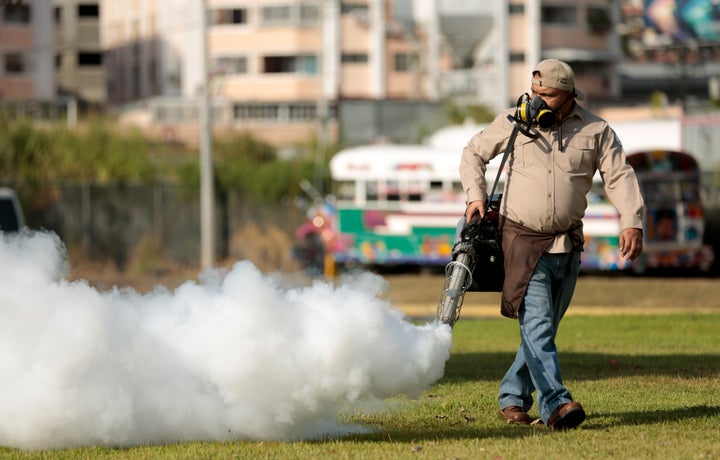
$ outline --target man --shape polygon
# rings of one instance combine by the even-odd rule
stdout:
[[[578,276],[583,242],[582,220],[587,204],[586,197],[596,171],[600,172],[608,196],[620,213],[619,251],[622,257],[633,261],[642,252],[642,219],[644,205],[634,171],[627,163],[622,145],[606,121],[576,104],[575,99],[583,100],[584,94],[576,88],[574,73],[569,64],[550,58],[539,63],[533,72],[531,82],[532,97],[541,98],[518,105],[522,110],[543,101],[541,122],[529,130],[516,109],[507,109],[485,129],[472,137],[462,153],[460,175],[467,197],[466,222],[484,215],[487,196],[485,174],[487,162],[505,150],[515,126],[523,128],[512,146],[512,154],[507,160],[506,180],[500,211],[500,226],[506,273],[502,296],[501,313],[519,320],[521,343],[514,361],[501,382],[498,398],[501,414],[508,423],[529,424],[533,421],[528,412],[533,403],[533,393],[537,392],[538,411],[542,421],[553,430],[575,428],[585,420],[586,414],[580,403],[574,401],[562,382],[555,340],[559,324],[571,301]],[[514,114],[515,124],[507,117]]]

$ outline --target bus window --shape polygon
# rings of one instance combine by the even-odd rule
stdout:
[[[666,180],[647,180],[641,182],[642,191],[644,199],[649,202],[673,202],[678,199],[676,186],[677,182]]]
[[[428,185],[428,189],[426,191],[424,200],[430,202],[436,203],[445,201],[445,196],[444,189],[442,181],[430,181]]]
[[[700,189],[698,181],[688,180],[684,180],[680,182],[681,199],[685,202],[700,202],[700,194],[699,196]]]
[[[423,181],[415,180],[408,181],[407,193],[407,197],[408,201],[418,202],[423,200],[423,190],[424,192]]]
[[[366,184],[366,197],[367,201],[378,201],[379,197],[378,185],[377,181],[369,180]]]
[[[400,186],[399,181],[393,180],[387,182],[387,201],[400,201]]]
[[[452,184],[452,192],[458,194],[464,194],[464,189],[461,182],[457,181],[453,181]]]
[[[464,189],[460,181],[453,181],[451,185],[452,188],[451,191],[452,196],[456,198],[452,201],[458,202],[462,202],[464,203],[466,198]]]
[[[356,184],[354,181],[339,181],[336,186],[336,194],[338,199],[341,200],[351,201],[354,200],[356,192],[355,190]]]
[[[677,239],[678,231],[677,213],[672,209],[652,209],[648,211],[647,228],[647,240],[653,241],[673,241]]]

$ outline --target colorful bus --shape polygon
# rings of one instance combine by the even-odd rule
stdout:
[[[712,246],[704,244],[705,218],[701,200],[700,171],[697,161],[689,153],[670,150],[648,150],[628,155],[627,161],[636,171],[646,206],[644,244],[643,255],[632,265],[635,272],[658,268],[683,269],[687,268],[708,271],[713,263],[714,255]]]
[[[303,253],[309,248],[316,247],[310,253],[316,256],[318,244],[322,244],[326,254],[331,254],[335,262],[344,265],[412,265],[421,266],[444,265],[449,261],[454,239],[455,228],[465,209],[464,196],[458,172],[461,151],[442,150],[424,145],[379,144],[349,148],[338,153],[331,159],[330,168],[334,189],[332,199],[311,209],[308,222],[299,229],[296,236]]]
[[[449,263],[457,225],[465,211],[465,196],[459,178],[460,149],[444,150],[434,145],[405,145],[381,144],[349,148],[337,153],[329,163],[335,194],[311,209],[308,221],[297,230],[296,252],[306,265],[327,273],[329,265],[400,266],[443,266]],[[649,197],[645,255],[632,266],[620,258],[618,252],[619,216],[613,205],[606,200],[600,176],[596,176],[588,196],[588,206],[583,220],[586,242],[582,265],[583,270],[622,270],[631,268],[637,271],[669,265],[709,269],[713,252],[701,244],[704,225],[699,198],[699,173],[692,157],[678,152],[657,151],[630,155],[627,160],[637,169],[644,196]],[[673,240],[666,239],[664,223],[659,221],[672,211]],[[497,174],[499,157],[488,165],[487,177],[489,190]],[[682,168],[692,164],[694,171]],[[658,187],[663,189],[663,195],[657,193]]]

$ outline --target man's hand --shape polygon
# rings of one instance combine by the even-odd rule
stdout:
[[[485,209],[484,200],[476,200],[469,203],[466,209],[465,218],[466,216],[466,223],[470,223],[474,219],[481,219],[484,215]]]
[[[636,259],[642,251],[643,247],[643,237],[642,230],[635,228],[624,228],[619,237],[619,252],[621,257],[631,261]]]

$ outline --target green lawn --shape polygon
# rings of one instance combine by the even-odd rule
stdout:
[[[462,319],[453,330],[454,345],[443,379],[415,401],[402,397],[390,400],[380,407],[352,407],[342,414],[342,422],[364,428],[367,432],[342,438],[289,443],[246,441],[224,443],[202,442],[117,449],[101,447],[39,452],[24,452],[11,449],[0,450],[0,457],[21,459],[142,458],[311,458],[550,459],[559,458],[706,459],[720,458],[720,314],[689,314],[635,316],[567,317],[562,324],[558,342],[565,381],[576,399],[582,402],[589,416],[580,429],[555,433],[542,426],[507,426],[498,415],[496,395],[499,380],[510,363],[518,343],[516,322],[505,319]]]

